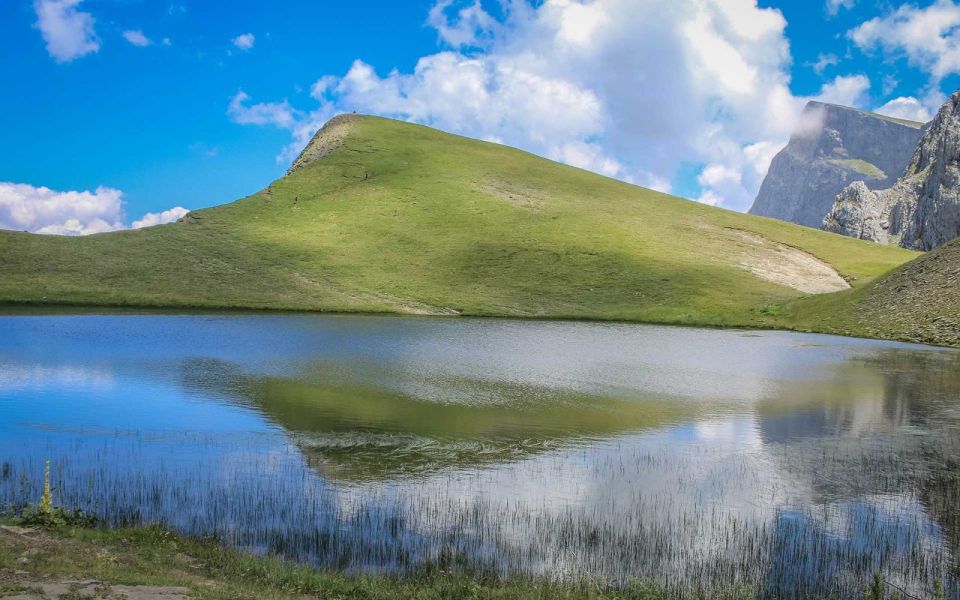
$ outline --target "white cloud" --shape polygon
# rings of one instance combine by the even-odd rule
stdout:
[[[175,222],[189,213],[188,209],[178,206],[171,209],[155,213],[147,213],[140,219],[133,222],[131,226],[132,229],[137,229]]]
[[[249,50],[253,48],[255,44],[255,38],[254,34],[250,33],[244,33],[232,39],[233,45],[242,50]]]
[[[279,103],[262,103],[247,106],[247,101],[251,98],[245,92],[240,91],[232,98],[228,108],[228,115],[236,122],[242,124],[265,125],[273,125],[280,128],[289,129],[293,127],[297,119],[298,112],[290,106],[286,100]]]
[[[828,15],[833,16],[837,15],[841,8],[848,9],[848,10],[853,8],[857,0],[827,0],[825,5]]]
[[[610,157],[604,156],[602,148],[595,144],[580,141],[576,141],[565,144],[559,149],[555,158],[567,164],[609,176],[614,176],[623,172],[623,166],[618,162]]]
[[[905,56],[909,63],[929,73],[933,83],[937,83],[946,76],[960,71],[960,7],[951,0],[937,0],[932,4],[922,9],[912,5],[902,5],[892,13],[871,19],[848,32],[848,36],[861,50],[868,51],[879,49],[894,56]]]
[[[74,235],[84,235],[124,229],[123,191],[102,186],[93,191],[58,191],[45,187],[37,187],[27,184],[0,182],[0,229],[17,230],[43,234]],[[133,224],[134,228],[170,222],[186,214],[187,210],[179,207],[158,213],[149,213]]]
[[[700,202],[716,206],[722,204],[724,199],[733,195],[737,195],[743,184],[743,170],[740,165],[730,166],[714,163],[704,168],[698,178],[698,182],[704,190],[698,199]]]
[[[794,96],[789,89],[790,54],[783,15],[777,10],[757,7],[755,0],[621,0],[548,0],[535,4],[519,0],[505,3],[507,17],[493,24],[477,2],[441,1],[427,19],[450,48],[421,58],[412,70],[378,74],[372,66],[358,59],[343,76],[323,75],[311,91],[318,104],[310,111],[298,111],[286,103],[249,104],[247,95],[233,99],[229,113],[239,123],[276,125],[291,131],[292,141],[277,158],[289,161],[324,121],[338,112],[372,113],[414,121],[468,136],[497,141],[621,179],[667,189],[681,165],[698,163],[728,175],[720,180],[709,174],[701,178],[702,199],[741,211],[750,205],[773,153],[786,142],[808,98]],[[860,74],[833,78],[815,97],[834,103],[859,104],[871,82]]]
[[[127,30],[122,33],[123,37],[131,44],[135,46],[142,47],[148,46],[152,43],[150,39],[145,36],[141,30]]]
[[[123,229],[122,191],[101,186],[94,191],[70,191],[60,192],[44,187],[36,187],[26,184],[0,183],[0,228],[45,233],[78,235]]]
[[[922,103],[916,97],[898,97],[889,101],[875,110],[879,114],[921,122],[927,122],[932,118],[932,114],[929,108]]]
[[[712,206],[720,206],[724,199],[716,192],[710,189],[705,189],[695,200],[700,203]]]
[[[34,8],[37,18],[36,26],[40,31],[45,42],[48,53],[58,62],[65,63],[99,50],[100,42],[94,30],[95,21],[90,13],[79,11],[78,7],[83,0],[34,0]]]
[[[861,106],[871,85],[869,79],[864,75],[838,76],[829,83],[824,85],[816,98],[823,102],[848,106]]]
[[[816,62],[810,63],[810,65],[818,75],[822,74],[827,67],[831,66],[835,66],[839,64],[839,58],[833,54],[826,54],[820,53]]]
[[[497,28],[497,21],[482,8],[480,0],[476,0],[471,4],[460,9],[452,21],[445,12],[453,5],[453,0],[440,0],[430,11],[427,22],[431,26],[436,29],[441,39],[454,48],[476,46],[482,44],[484,40],[489,39]]]
[[[882,92],[884,96],[885,96],[893,92],[899,85],[899,80],[893,75],[888,74],[884,76],[882,83]]]

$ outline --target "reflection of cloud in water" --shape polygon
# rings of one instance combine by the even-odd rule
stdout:
[[[546,574],[577,576],[590,572],[624,580],[639,573],[673,573],[677,579],[734,559],[743,549],[729,547],[737,542],[734,530],[762,529],[774,520],[776,501],[784,499],[785,480],[760,453],[755,424],[749,418],[709,422],[679,431],[666,430],[644,435],[625,435],[588,449],[564,449],[471,472],[447,472],[401,484],[385,483],[346,487],[338,491],[338,505],[348,513],[388,500],[411,510],[404,516],[410,525],[424,533],[451,528],[482,532],[485,539],[497,539],[497,552],[505,556],[525,556],[533,570]],[[601,531],[603,539],[590,544],[579,543]]]
[[[623,435],[588,449],[560,449],[506,464],[493,465],[476,471],[443,472],[417,480],[373,483],[337,488],[337,504],[345,515],[358,514],[375,504],[399,506],[406,525],[426,536],[445,530],[479,535],[482,540],[494,540],[495,554],[524,564],[526,569],[553,576],[579,577],[588,574],[625,581],[639,574],[656,574],[673,583],[712,580],[718,585],[730,585],[729,574],[734,571],[748,585],[759,572],[782,592],[815,593],[834,575],[856,590],[866,574],[883,568],[889,581],[916,592],[925,584],[922,574],[936,573],[948,560],[941,531],[912,493],[861,494],[878,486],[876,471],[858,477],[860,499],[824,500],[816,482],[803,466],[791,468],[791,456],[804,466],[806,449],[778,442],[770,447],[764,442],[758,417],[705,420],[646,434]],[[835,461],[836,456],[821,454],[820,461]],[[837,476],[850,467],[833,467]]]
[[[111,370],[100,367],[92,367],[81,365],[56,365],[18,364],[6,362],[0,362],[0,391],[14,391],[28,389],[40,389],[52,387],[91,388],[100,388],[112,386],[115,382],[115,378]]]
[[[782,343],[777,334],[762,333],[747,339],[734,332],[608,324],[535,323],[520,329],[509,323],[468,323],[441,331],[444,335],[399,337],[400,342],[386,345],[376,356],[377,364],[389,364],[400,376],[389,384],[414,395],[441,402],[450,396],[431,383],[438,378],[461,377],[574,390],[586,393],[612,394],[649,393],[699,399],[756,400],[768,394],[773,384],[785,377],[816,377],[817,370],[851,353],[871,352],[869,346],[851,342],[848,347],[836,345],[827,350],[790,347]]]

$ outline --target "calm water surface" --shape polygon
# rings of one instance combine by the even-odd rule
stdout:
[[[927,347],[789,333],[708,330],[634,325],[387,317],[256,315],[102,315],[0,317],[0,505],[17,507],[39,498],[44,460],[51,460],[57,502],[82,508],[112,523],[163,522],[183,532],[219,536],[226,543],[334,568],[412,574],[439,568],[490,574],[603,580],[616,585],[649,578],[677,592],[751,589],[763,597],[802,597],[812,593],[856,596],[875,571],[911,594],[926,598],[939,579],[949,598],[960,598],[960,353]]]

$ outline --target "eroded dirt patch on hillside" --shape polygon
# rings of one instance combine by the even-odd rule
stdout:
[[[519,208],[535,212],[541,211],[547,204],[548,196],[544,191],[514,182],[496,179],[490,179],[475,184],[475,189],[484,194],[507,202]]]
[[[736,229],[728,229],[739,238],[742,251],[738,261],[740,266],[762,279],[809,294],[819,294],[840,291],[850,287],[846,280],[829,264],[802,250],[770,240],[763,236],[752,232]]]

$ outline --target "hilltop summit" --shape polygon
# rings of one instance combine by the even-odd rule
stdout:
[[[288,175],[325,156],[340,146],[349,135],[353,128],[354,124],[364,117],[360,115],[344,113],[333,117],[328,121],[316,132],[307,145],[296,158],[287,172]]]

